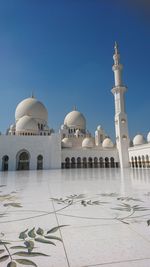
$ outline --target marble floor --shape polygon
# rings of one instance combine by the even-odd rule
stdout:
[[[117,267],[146,267],[150,266],[150,170],[146,169],[128,169],[123,172],[119,169],[74,169],[70,170],[31,171],[19,172],[0,172],[0,266],[15,267],[27,266],[50,267],[96,267],[100,266]]]

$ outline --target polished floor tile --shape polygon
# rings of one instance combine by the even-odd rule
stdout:
[[[74,169],[70,170],[31,171],[21,172],[10,172],[0,173],[0,266],[5,267],[12,261],[19,267],[28,265],[42,267],[92,267],[96,266],[125,267],[146,267],[150,265],[150,259],[149,255],[150,247],[150,170],[137,170],[129,169],[122,171],[118,169]]]

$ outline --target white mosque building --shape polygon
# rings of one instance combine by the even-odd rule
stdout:
[[[134,138],[132,143],[129,138],[127,115],[125,111],[124,98],[124,94],[127,89],[124,85],[122,79],[122,71],[123,67],[120,63],[120,57],[117,44],[115,42],[114,64],[112,68],[114,73],[115,84],[111,91],[114,95],[115,109],[115,119],[114,119],[116,135],[116,141],[114,144],[101,126],[97,126],[94,137],[89,133],[86,127],[86,119],[83,114],[75,109],[66,115],[64,122],[60,129],[59,133],[54,133],[53,129],[49,128],[48,123],[48,113],[46,107],[32,95],[32,96],[19,103],[15,112],[15,123],[11,125],[7,131],[6,135],[0,135],[0,167],[1,171],[30,170],[35,170],[61,168],[123,168],[132,167],[141,168],[150,167],[150,133],[147,134],[147,142],[144,137],[138,133]]]

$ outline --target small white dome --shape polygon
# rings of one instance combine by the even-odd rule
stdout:
[[[47,110],[43,104],[35,98],[31,97],[26,99],[25,99],[19,103],[16,109],[15,114],[15,118],[17,122],[21,117],[22,117],[26,115],[36,119],[42,120],[46,122],[47,122],[48,118],[48,114]]]
[[[150,143],[150,131],[147,136],[147,142]]]
[[[66,138],[62,139],[61,143],[63,148],[71,148],[72,146],[72,142],[68,139],[70,138],[64,137]]]
[[[67,129],[67,126],[63,124],[61,126],[61,130],[63,130]]]
[[[145,144],[145,139],[143,135],[139,134],[135,136],[133,140],[133,144],[134,146],[139,145]]]
[[[102,147],[105,148],[113,148],[114,145],[113,144],[112,140],[109,138],[105,138],[102,144]]]
[[[38,126],[36,121],[32,118],[28,116],[24,116],[18,120],[16,124],[16,132],[25,132],[23,131],[32,132],[37,132],[38,130]]]
[[[15,123],[14,125],[13,123],[10,127],[11,132],[12,131],[15,131],[16,127]]]
[[[82,113],[78,112],[80,111],[74,110],[67,114],[64,120],[64,123],[67,127],[72,128],[76,128],[84,130],[86,129],[86,120]]]
[[[84,140],[82,142],[82,147],[85,148],[93,148],[94,145],[93,140],[92,138],[88,137],[84,138]]]

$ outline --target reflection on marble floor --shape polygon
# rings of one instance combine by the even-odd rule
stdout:
[[[73,267],[107,266],[126,267],[130,266],[143,267],[150,266],[150,170],[146,169],[134,169],[122,171],[118,169],[75,169],[73,170],[61,170],[0,173],[0,266],[6,266],[10,267],[21,266],[56,267],[64,267],[68,266]]]

